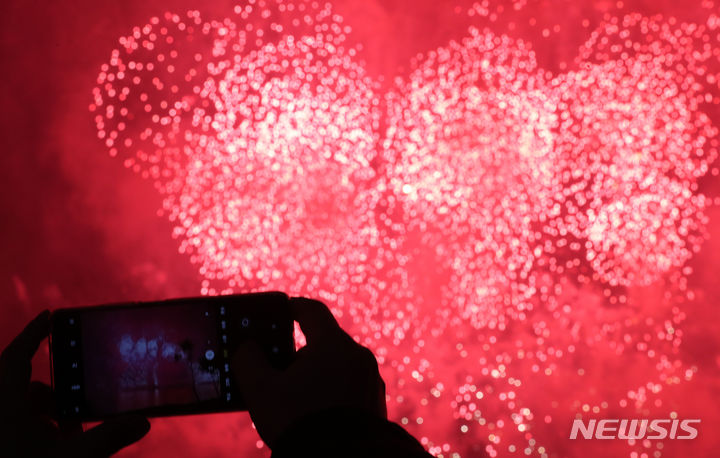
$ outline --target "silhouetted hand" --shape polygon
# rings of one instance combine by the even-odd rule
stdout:
[[[292,298],[289,303],[294,320],[298,322],[307,340],[307,345],[299,350],[293,363],[283,372],[272,368],[259,346],[251,342],[243,345],[239,348],[233,363],[235,376],[252,419],[262,439],[271,449],[282,434],[294,423],[311,414],[325,410],[339,408],[357,409],[386,420],[385,384],[379,374],[377,362],[372,352],[357,343],[341,329],[328,308],[322,302],[301,298]]]
[[[54,407],[51,388],[46,384],[30,381],[32,368],[31,361],[41,342],[49,335],[49,312],[45,311],[33,320],[8,346],[0,356],[0,455],[10,457],[103,457],[108,456],[139,440],[149,431],[150,425],[145,418],[133,416],[119,417],[83,432],[81,423],[75,422],[58,425],[54,418]]]

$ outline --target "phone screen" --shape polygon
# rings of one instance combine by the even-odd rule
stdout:
[[[273,365],[282,367],[290,362],[294,349],[292,320],[287,309],[287,296],[282,293],[260,293],[244,295],[192,298],[150,303],[127,304],[59,310],[52,317],[51,344],[54,388],[60,417],[88,420],[100,419],[127,412],[140,412],[152,416],[213,412],[244,409],[243,402],[232,380],[231,357],[236,346],[244,340],[253,339],[261,345]],[[248,371],[254,368],[237,368]]]

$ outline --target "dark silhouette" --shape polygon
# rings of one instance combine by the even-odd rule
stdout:
[[[235,377],[259,434],[272,451],[274,458],[304,456],[323,457],[430,457],[419,442],[398,425],[387,420],[384,383],[379,374],[376,360],[371,351],[357,343],[342,330],[327,307],[319,301],[293,297],[289,303],[294,320],[298,322],[307,339],[307,345],[298,351],[292,364],[282,372],[271,366],[259,346],[251,342],[241,345],[234,358],[235,367],[253,369],[235,372]],[[49,330],[49,314],[47,310],[34,319],[0,355],[0,455],[11,457],[29,457],[54,456],[91,457],[107,456],[141,439],[151,429],[147,419],[137,416],[118,417],[84,432],[80,423],[58,424],[53,419],[52,391],[48,385],[31,381],[31,359]]]
[[[49,335],[49,312],[45,311],[28,324],[0,355],[0,455],[10,457],[98,457],[110,455],[142,438],[151,429],[147,419],[135,416],[125,416],[107,421],[85,432],[79,422],[57,424],[54,420],[54,405],[51,388],[45,384],[31,381],[31,361],[41,342]]]

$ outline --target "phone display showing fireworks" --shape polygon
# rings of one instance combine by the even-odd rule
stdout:
[[[196,304],[177,304],[170,307],[125,309],[122,314],[99,310],[85,315],[81,323],[82,347],[82,365],[84,369],[84,388],[88,411],[110,413],[149,408],[157,406],[190,404],[222,397],[220,355],[222,351],[219,344],[217,311],[215,307]]]

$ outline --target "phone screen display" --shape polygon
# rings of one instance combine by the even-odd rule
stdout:
[[[272,363],[279,367],[288,363],[293,351],[292,321],[287,315],[287,296],[281,293],[258,294],[183,299],[154,303],[93,307],[61,310],[53,315],[52,347],[53,379],[60,417],[74,417],[82,419],[99,419],[126,412],[143,412],[148,415],[167,415],[243,409],[241,397],[236,391],[231,375],[231,357],[236,345],[245,339],[255,339],[265,350]]]

